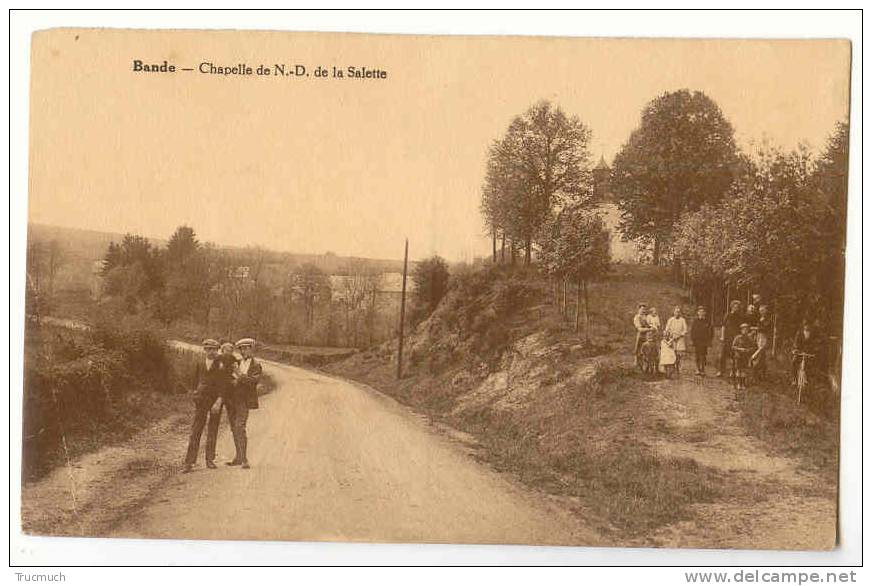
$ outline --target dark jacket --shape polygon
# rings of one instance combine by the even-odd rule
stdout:
[[[212,403],[219,396],[225,393],[232,381],[232,368],[228,367],[226,361],[219,356],[212,361],[211,368],[207,368],[205,357],[199,359],[195,367],[192,382],[194,403],[208,402]]]
[[[690,330],[690,337],[694,347],[701,348],[708,348],[711,344],[713,336],[713,328],[708,317],[701,319],[696,317],[692,322]]]
[[[732,347],[734,353],[741,356],[750,356],[751,353],[756,350],[756,345],[750,336],[741,333],[733,338]]]
[[[742,311],[735,313],[727,313],[724,318],[723,322],[724,332],[724,339],[725,343],[730,343],[740,331],[741,324],[746,322],[746,314]]]
[[[236,382],[236,397],[245,403],[249,409],[257,409],[259,405],[257,393],[257,387],[262,371],[262,366],[256,359],[252,357],[247,373],[240,375]]]
[[[759,322],[759,311],[755,308],[753,311],[749,312],[746,309],[745,314],[745,323],[747,323],[751,326],[758,326]]]

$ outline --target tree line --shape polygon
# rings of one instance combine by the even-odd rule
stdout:
[[[683,275],[693,287],[722,295],[731,286],[758,290],[792,316],[811,318],[826,323],[831,332],[841,332],[847,185],[847,123],[838,123],[825,151],[816,157],[803,145],[790,152],[763,144],[747,155],[737,147],[732,125],[715,102],[702,92],[683,89],[658,95],[643,108],[639,123],[616,155],[608,179],[608,189],[621,214],[619,229],[624,237],[649,251],[652,263],[672,265],[676,275]],[[540,101],[512,120],[503,136],[491,144],[488,154],[480,208],[492,240],[492,262],[517,262],[517,251],[523,251],[523,264],[530,264],[534,256],[540,268],[558,280],[576,282],[577,295],[584,295],[584,282],[602,275],[608,268],[608,234],[593,210],[596,204],[588,151],[592,133],[588,125],[548,101]]]
[[[200,242],[191,226],[179,226],[162,249],[139,235],[126,234],[120,242],[108,245],[102,265],[104,303],[128,314],[145,314],[192,337],[202,332],[231,339],[243,335],[253,335],[273,343],[324,346],[364,347],[395,337],[398,324],[398,292],[385,292],[383,271],[378,266],[363,259],[350,259],[336,275],[329,275],[310,261],[294,266],[279,262],[263,249],[222,250],[211,244]],[[410,282],[417,284],[409,292],[412,320],[424,319],[447,291],[449,270],[445,260],[435,256],[414,264]]]
[[[759,145],[751,155],[741,155],[738,171],[724,198],[683,214],[675,225],[675,253],[683,264],[693,284],[702,288],[742,287],[760,292],[771,303],[788,332],[797,328],[806,319],[825,333],[834,336],[841,336],[843,310],[847,198],[848,124],[839,122],[823,152],[816,156],[803,146],[790,151],[765,144]]]

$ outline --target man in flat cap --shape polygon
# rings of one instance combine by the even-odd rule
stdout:
[[[187,451],[184,463],[183,472],[190,472],[197,459],[202,435],[210,410],[217,400],[231,384],[233,371],[219,358],[219,343],[213,339],[205,339],[202,344],[206,356],[198,360],[194,373],[192,397],[195,409]],[[206,453],[206,467],[215,468],[214,460],[215,454],[214,446],[207,446]]]
[[[258,408],[257,387],[263,368],[253,355],[255,341],[251,338],[242,338],[236,343],[236,347],[241,356],[236,369],[236,377],[233,389],[230,394],[230,405],[228,405],[228,413],[236,451],[235,458],[226,465],[233,466],[239,465],[244,469],[250,468],[247,456],[247,422],[249,410]]]

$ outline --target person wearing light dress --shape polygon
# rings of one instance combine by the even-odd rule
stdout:
[[[669,318],[664,329],[664,337],[669,339],[672,343],[672,348],[676,354],[675,367],[675,371],[679,372],[682,354],[686,351],[686,344],[685,339],[688,333],[688,326],[680,307],[676,306],[674,309],[673,316]]]
[[[648,322],[650,326],[656,329],[659,334],[662,327],[661,320],[657,312],[656,307],[650,307],[648,314]]]

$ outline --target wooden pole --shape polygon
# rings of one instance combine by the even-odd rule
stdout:
[[[402,364],[403,354],[404,332],[405,306],[407,277],[408,251],[408,239],[405,239],[405,245],[403,274],[401,300],[401,305],[399,329],[398,357],[397,374],[398,379],[402,379]]]

